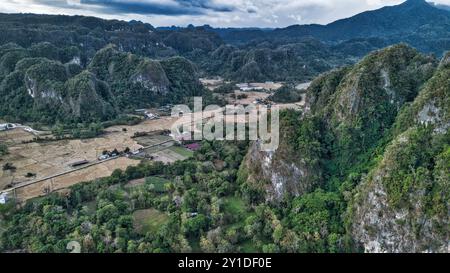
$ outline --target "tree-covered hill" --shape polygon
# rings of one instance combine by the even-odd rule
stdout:
[[[356,164],[361,163],[366,159],[367,152],[377,147],[378,143],[389,131],[394,122],[398,112],[404,104],[413,101],[423,84],[431,77],[437,64],[436,60],[432,57],[422,55],[417,51],[404,45],[397,45],[371,54],[355,65],[331,71],[317,78],[307,90],[307,105],[310,110],[305,118],[296,113],[286,113],[281,124],[285,126],[281,140],[281,147],[274,153],[257,152],[257,146],[249,155],[248,162],[250,170],[256,170],[255,181],[265,181],[271,183],[269,199],[281,197],[288,193],[302,194],[323,183],[333,176],[341,178]],[[259,166],[269,158],[273,165],[260,168],[253,167],[255,164]],[[256,187],[266,187],[263,185],[256,183]]]
[[[352,219],[352,235],[363,244],[366,251],[375,252],[449,252],[450,224],[449,214],[450,208],[450,136],[449,132],[450,124],[450,54],[447,54],[430,80],[425,84],[415,100],[404,108],[398,116],[394,125],[394,138],[385,151],[382,158],[363,180],[357,189],[355,197],[348,213],[348,217]]]
[[[371,252],[414,252],[418,251],[447,252],[449,234],[448,215],[450,201],[448,191],[450,169],[447,163],[450,118],[448,114],[450,89],[448,85],[448,54],[440,63],[432,57],[423,55],[406,45],[398,45],[372,53],[356,65],[332,71],[321,76],[312,83],[307,92],[307,103],[310,111],[306,113],[286,112],[281,116],[281,147],[274,153],[260,152],[256,143],[250,150],[241,168],[239,177],[247,189],[248,199],[273,201],[283,207],[298,202],[318,202],[317,198],[325,193],[331,196],[329,207],[307,213],[308,207],[296,209],[291,223],[305,232],[302,236],[311,236],[311,241],[332,247],[337,235],[341,243],[348,242],[356,250],[360,245],[363,250]],[[300,218],[294,215],[304,209],[306,214]],[[303,230],[304,225],[308,225],[309,229]],[[312,235],[318,231],[318,238]],[[309,223],[316,220],[321,222]]]
[[[352,63],[357,57],[353,54],[348,54],[344,48],[334,47],[321,42],[315,39],[306,38],[295,43],[287,43],[289,44],[267,42],[263,43],[253,43],[240,48],[230,45],[222,45],[211,53],[208,63],[200,66],[206,71],[212,74],[215,73],[239,81],[306,81],[310,80],[319,74],[329,70],[343,65]]]
[[[50,58],[61,57],[64,64],[75,52],[79,59],[80,65],[87,66],[98,50],[110,44],[116,45],[118,50],[154,59],[160,60],[177,56],[183,56],[196,64],[203,76],[215,76],[220,75],[233,80],[244,81],[279,80],[288,80],[292,79],[301,81],[308,80],[320,73],[337,66],[347,63],[354,55],[352,51],[333,47],[324,44],[317,40],[307,39],[297,41],[293,44],[281,43],[260,43],[250,44],[239,47],[228,45],[209,27],[167,28],[154,29],[151,25],[133,21],[129,22],[113,20],[105,20],[93,17],[20,14],[0,14],[0,30],[3,34],[0,38],[0,45],[14,43],[24,48],[38,47],[34,49],[39,56],[52,53],[59,55],[45,56]],[[44,48],[43,43],[48,46],[53,48]],[[59,50],[67,52],[55,52]],[[70,57],[60,55],[65,54]]]
[[[339,20],[326,25],[295,25],[271,30],[239,29],[225,31],[215,30],[226,42],[241,44],[256,41],[260,42],[267,41],[281,41],[285,43],[292,43],[306,37],[312,37],[321,41],[334,44],[349,41],[358,40],[368,44],[375,38],[383,41],[384,45],[378,48],[401,42],[407,43],[425,52],[441,55],[450,48],[450,35],[448,30],[450,26],[450,12],[424,0],[408,0],[399,5],[385,7],[376,10],[364,12],[351,17]],[[367,54],[370,50],[363,53]]]
[[[12,42],[26,48],[39,43],[46,42],[63,47],[75,46],[80,50],[82,63],[86,64],[95,54],[99,50],[109,44],[115,44],[120,50],[152,58],[160,58],[192,53],[194,51],[209,51],[221,44],[221,40],[216,34],[204,31],[202,28],[184,29],[173,31],[158,30],[149,24],[136,21],[129,22],[114,20],[105,20],[93,17],[77,16],[24,14],[0,14],[0,29],[2,33],[0,44],[4,44]]]
[[[439,56],[450,49],[450,12],[429,4],[422,0],[410,0],[399,5],[366,12],[322,26],[323,25],[297,25],[279,29],[259,29],[255,28],[233,29],[216,29],[209,26],[190,27],[155,28],[149,24],[135,21],[128,22],[90,17],[23,14],[0,14],[0,44],[14,43],[26,48],[45,42],[55,45],[59,48],[70,48],[79,52],[80,62],[83,66],[87,65],[99,49],[114,43],[119,50],[155,59],[163,59],[176,56],[183,56],[196,64],[202,76],[222,76],[230,80],[239,81],[289,80],[304,81],[310,80],[319,74],[342,65],[352,64],[371,51],[401,42],[407,43],[423,52],[434,53]]]
[[[113,45],[109,45],[97,52],[85,67],[80,62],[80,51],[73,47],[57,47],[47,42],[35,44],[27,49],[12,43],[0,46],[0,115],[11,121],[30,121],[51,124],[57,121],[64,123],[103,121],[113,119],[119,114],[129,110],[169,103],[186,103],[191,98],[197,95],[205,95],[206,91],[199,82],[196,69],[192,63],[181,57],[174,57],[159,61],[120,51]]]

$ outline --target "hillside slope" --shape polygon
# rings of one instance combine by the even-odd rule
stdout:
[[[283,41],[283,43],[292,43],[310,36],[323,42],[333,43],[347,42],[356,48],[369,46],[373,38],[380,39],[385,46],[401,42],[405,42],[425,52],[432,52],[441,55],[450,48],[449,40],[450,12],[429,3],[424,0],[407,0],[401,4],[393,6],[388,6],[375,10],[363,12],[354,16],[336,21],[326,25],[313,24],[309,25],[297,25],[271,30],[240,30],[240,29],[224,31],[219,30],[215,31],[227,42],[239,44],[255,41]]]
[[[360,242],[368,252],[450,252],[450,214],[450,136],[449,132],[450,124],[450,53],[443,60],[434,75],[427,83],[414,102],[400,114],[395,125],[397,130],[397,135],[387,148],[382,160],[369,174],[358,188],[350,214],[353,219],[352,234]]]
[[[308,106],[311,110],[303,117],[298,113],[285,113],[282,117],[281,144],[279,149],[273,153],[259,152],[256,146],[250,151],[247,164],[253,176],[259,177],[255,181],[265,181],[264,187],[269,186],[269,199],[279,199],[286,193],[300,195],[328,182],[331,177],[341,178],[346,176],[353,165],[364,162],[368,151],[375,149],[379,141],[389,132],[398,112],[405,103],[413,101],[422,85],[430,78],[437,64],[434,58],[422,55],[415,50],[404,45],[397,45],[371,54],[356,65],[327,73],[315,80],[308,90],[307,97]]]
[[[176,57],[161,61],[152,60],[129,53],[121,52],[114,46],[110,45],[98,51],[86,67],[81,66],[79,52],[71,47],[65,48],[58,48],[48,43],[41,43],[28,48],[23,48],[17,45],[9,44],[0,47],[0,115],[11,121],[33,121],[49,124],[59,121],[63,123],[103,121],[112,119],[124,111],[167,103],[181,103],[196,95],[202,95],[205,91],[199,81],[193,64],[181,57]]]

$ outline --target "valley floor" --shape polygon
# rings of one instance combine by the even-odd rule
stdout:
[[[136,125],[128,126],[114,126],[106,128],[103,135],[89,139],[77,139],[35,142],[36,135],[29,131],[19,128],[0,132],[0,140],[8,145],[8,154],[0,158],[0,165],[10,163],[16,168],[12,171],[0,169],[0,189],[13,194],[16,201],[20,203],[33,198],[45,195],[51,192],[65,189],[75,184],[109,176],[116,169],[124,170],[128,167],[137,165],[141,160],[146,158],[166,163],[170,163],[188,158],[190,151],[182,147],[173,147],[175,141],[168,136],[161,135],[157,132],[170,130],[174,124],[189,124],[191,116],[185,114],[182,118],[165,117],[153,120],[146,120]],[[238,105],[248,105],[256,101],[268,99],[268,92],[242,92],[236,91],[235,95],[246,94],[246,98],[236,99],[227,98],[228,102]],[[104,151],[112,151],[116,149],[121,152],[127,148],[133,151],[142,151],[135,158],[119,157],[103,161],[98,160]],[[281,109],[289,108],[299,110],[304,107],[305,100],[304,97],[300,103],[275,104]],[[248,117],[243,115],[236,118],[236,122],[248,122]],[[135,133],[145,133],[150,135],[141,137],[135,137]],[[38,132],[42,136],[51,136],[51,132]],[[80,166],[73,167],[73,163],[86,162]]]

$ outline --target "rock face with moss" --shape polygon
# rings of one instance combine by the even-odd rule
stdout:
[[[260,152],[256,145],[251,149],[243,166],[249,187],[264,192],[266,200],[279,201],[290,195],[302,195],[319,188],[340,192],[349,203],[347,217],[348,231],[352,238],[367,252],[411,252],[420,251],[447,252],[449,239],[449,203],[450,167],[449,162],[450,92],[448,53],[440,62],[431,57],[422,55],[405,45],[397,45],[373,53],[354,66],[329,72],[316,79],[308,89],[306,114],[288,112],[281,115],[281,145],[277,151],[271,154]]]
[[[267,183],[262,187],[267,189],[269,199],[280,199],[287,194],[302,195],[321,185],[325,185],[331,177],[341,178],[347,174],[349,169],[361,161],[361,157],[369,150],[374,149],[379,141],[384,137],[394,122],[398,112],[405,103],[410,102],[415,98],[420,88],[432,75],[437,63],[433,58],[422,55],[415,50],[404,45],[397,45],[371,54],[356,65],[327,73],[315,80],[307,91],[307,111],[303,117],[298,113],[284,113],[281,119],[281,146],[276,152],[269,154],[260,152],[255,148],[251,150],[246,162],[250,170],[251,177],[258,177],[259,183]]]
[[[362,243],[366,252],[450,252],[450,148],[450,68],[447,54],[432,78],[425,84],[417,97],[412,104],[407,106],[397,119],[395,126],[396,136],[385,152],[381,161],[362,182],[357,191],[353,205],[350,212],[353,218],[352,233],[357,240]]]
[[[347,205],[347,212],[343,216],[348,235],[356,246],[367,252],[449,252],[450,232],[450,132],[450,76],[449,53],[440,61],[420,54],[413,49],[403,45],[398,45],[373,53],[354,66],[326,73],[313,82],[307,93],[308,110],[304,115],[290,111],[281,115],[281,145],[277,151],[271,154],[259,152],[256,143],[250,151],[240,171],[250,189],[261,192],[267,201],[280,201],[291,194],[302,196],[318,188],[339,193]]]

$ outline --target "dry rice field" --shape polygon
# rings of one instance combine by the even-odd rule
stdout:
[[[0,132],[0,141],[8,145],[9,154],[0,157],[0,166],[10,162],[17,169],[13,172],[0,169],[0,191],[9,186],[16,186],[24,183],[36,181],[67,172],[71,172],[52,179],[33,184],[16,190],[17,197],[20,201],[43,195],[46,188],[54,190],[66,188],[78,183],[108,176],[116,169],[124,169],[132,165],[137,165],[139,161],[126,158],[120,158],[78,170],[70,166],[74,162],[86,160],[90,163],[95,163],[104,150],[123,150],[128,147],[134,151],[144,147],[131,137],[137,132],[149,132],[170,129],[176,119],[166,118],[158,120],[146,121],[134,126],[115,126],[106,129],[104,135],[91,139],[59,140],[59,141],[23,143],[21,142],[33,140],[33,135],[20,129]],[[33,173],[34,177],[26,177],[28,173]]]
[[[20,203],[29,199],[45,195],[47,189],[51,190],[52,192],[67,188],[78,183],[92,181],[99,178],[110,176],[115,169],[124,169],[129,166],[136,165],[140,162],[138,161],[122,157],[117,159],[109,161],[70,173],[56,178],[50,179],[21,188],[16,189],[15,192],[18,202]]]
[[[131,138],[137,133],[170,130],[175,121],[179,124],[190,123],[190,117],[186,115],[182,118],[165,117],[157,120],[147,120],[137,125],[131,126],[115,126],[105,129],[105,134],[96,138],[81,140],[81,139],[23,143],[34,139],[34,135],[19,129],[0,132],[0,141],[8,146],[9,154],[0,157],[0,166],[10,162],[15,167],[15,171],[5,171],[0,168],[0,190],[13,186],[23,185],[27,183],[33,184],[17,188],[15,192],[18,202],[44,195],[47,190],[55,191],[66,188],[78,183],[109,176],[116,169],[125,169],[129,166],[137,165],[140,161],[122,157],[94,165],[77,168],[71,167],[71,163],[86,160],[90,164],[98,162],[97,158],[106,150],[111,151],[115,149],[120,151],[129,147],[133,152],[145,146],[160,143],[168,137],[158,136],[153,136],[146,138]],[[154,155],[154,160],[169,163],[186,159],[186,155],[172,147],[173,143],[168,143],[145,152]],[[237,103],[242,104],[252,103],[256,98],[264,98],[269,94],[258,92],[245,92],[251,96]],[[298,104],[278,105],[283,108],[295,108],[303,106],[303,102]],[[237,123],[244,122],[249,118],[245,115],[236,116]],[[51,179],[46,178],[60,174],[61,175]],[[27,174],[35,175],[27,178]]]

